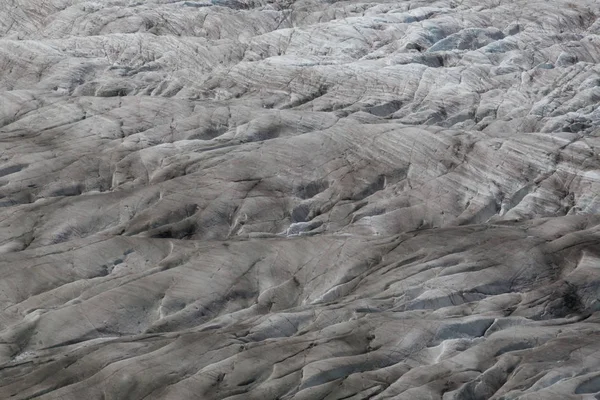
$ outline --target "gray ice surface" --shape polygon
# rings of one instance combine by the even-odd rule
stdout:
[[[347,0],[223,0],[201,1],[143,0],[0,0],[0,399],[111,400],[191,399],[266,400],[402,399],[411,400],[565,400],[600,399],[600,3],[596,0]]]

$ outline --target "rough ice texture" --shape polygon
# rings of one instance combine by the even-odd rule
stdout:
[[[594,0],[328,1],[307,0],[268,2],[264,0],[155,1],[1,0],[0,17],[0,399],[227,399],[231,400],[320,399],[560,400],[600,398],[600,13],[600,3]]]

